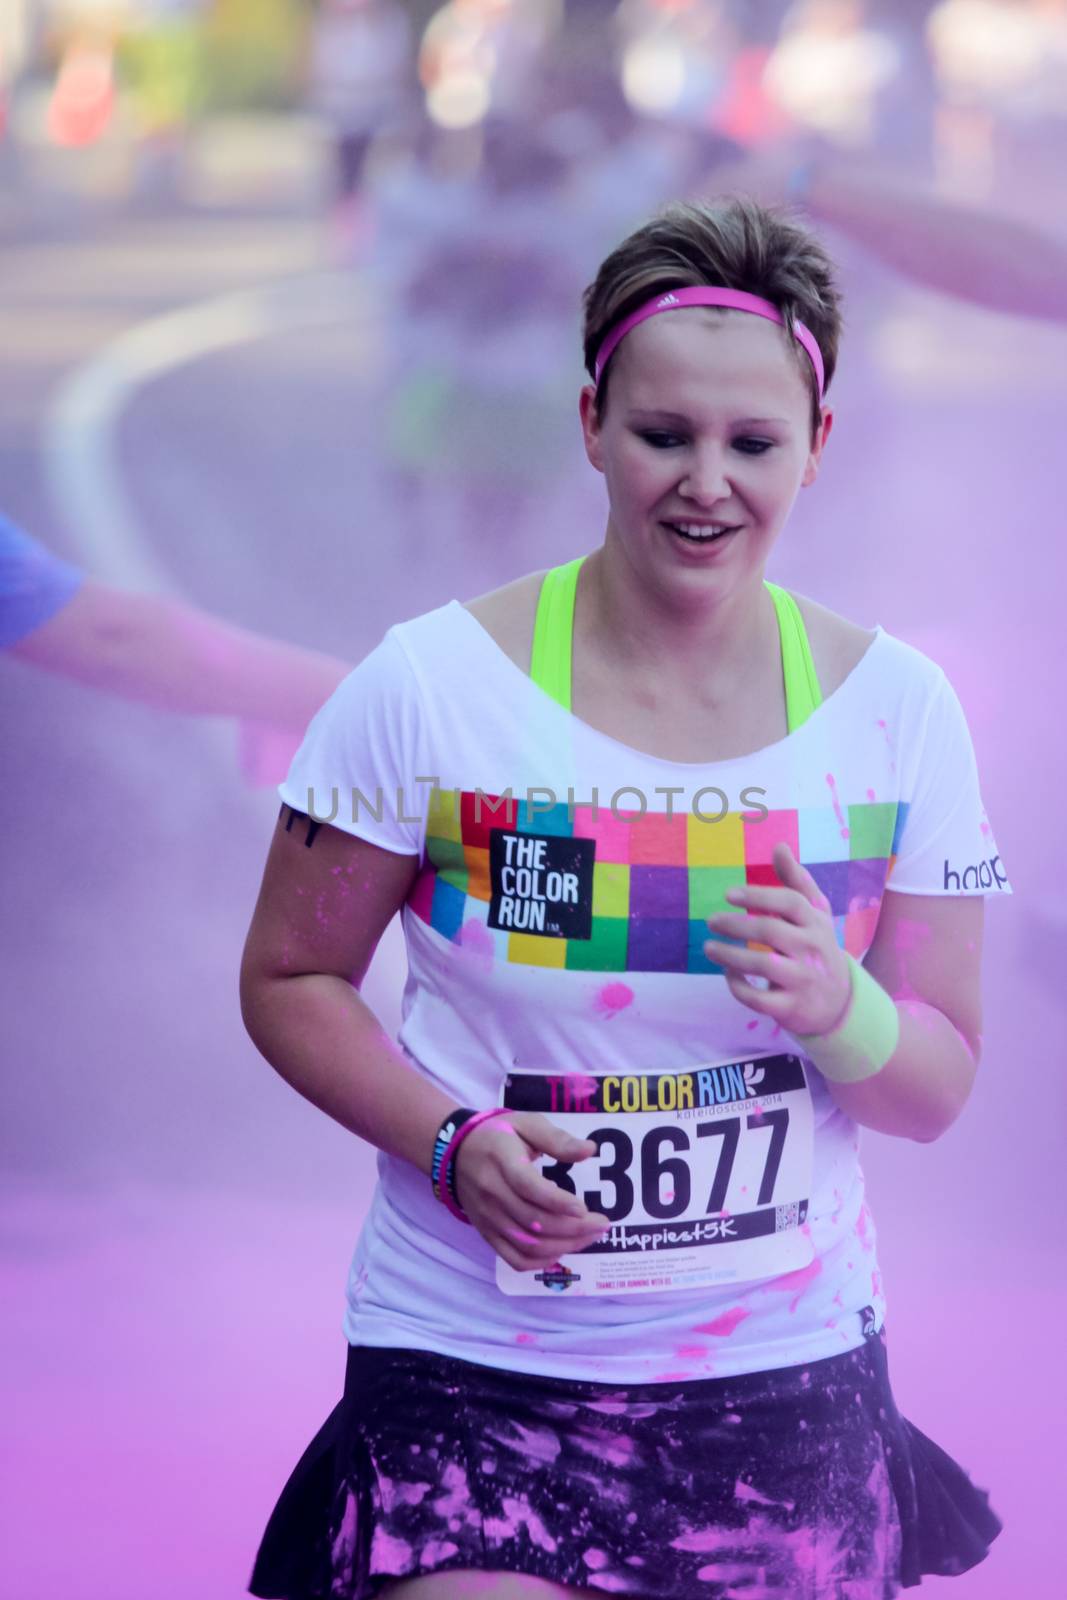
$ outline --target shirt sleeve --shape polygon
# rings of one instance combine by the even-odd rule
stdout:
[[[0,515],[0,648],[9,648],[33,632],[69,603],[86,579],[84,572],[55,556],[36,540],[5,518]]]
[[[929,700],[910,795],[899,807],[895,856],[886,888],[900,892],[936,895],[995,895],[1012,893],[982,801],[974,747],[962,705],[943,671],[938,667],[935,685]]]
[[[423,715],[416,679],[406,655],[393,630],[339,685],[313,719],[278,791],[284,804],[379,847],[400,854],[422,855],[432,774],[423,751]]]

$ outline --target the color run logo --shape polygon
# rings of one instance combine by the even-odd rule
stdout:
[[[591,933],[593,877],[595,842],[589,839],[521,834],[498,829],[491,831],[489,846],[491,896],[487,923],[491,928],[563,938],[589,939]]]

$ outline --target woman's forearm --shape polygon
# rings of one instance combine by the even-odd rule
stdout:
[[[978,1063],[965,1039],[942,1012],[920,1001],[901,1001],[896,1004],[900,1022],[899,1042],[893,1055],[882,1071],[857,1083],[826,1082],[836,1104],[859,1124],[884,1133],[927,1143],[939,1137],[957,1119],[971,1091]]]
[[[13,648],[11,654],[36,666],[64,674],[90,686],[177,713],[235,716],[302,731],[349,669],[345,661],[255,633],[179,601],[150,594],[128,593],[90,579],[61,611]]]
[[[355,1135],[429,1174],[435,1134],[456,1101],[427,1082],[407,1061],[353,986],[340,977],[320,974],[241,980],[242,1015],[249,1035],[269,1063],[301,1095]]]
[[[940,291],[996,311],[1060,321],[1067,320],[1067,244],[1054,233],[1015,219],[926,192],[905,181],[839,162],[816,166],[804,203],[813,216],[840,229],[903,274]]]

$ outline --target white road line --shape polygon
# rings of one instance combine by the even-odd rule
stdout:
[[[365,317],[365,300],[353,273],[336,271],[312,274],[222,296],[150,319],[128,330],[74,372],[62,386],[46,418],[42,451],[46,482],[70,532],[79,562],[95,577],[128,588],[159,592],[174,591],[174,582],[151,553],[124,491],[114,447],[115,424],[142,387],[200,358],[295,329],[357,323]]]

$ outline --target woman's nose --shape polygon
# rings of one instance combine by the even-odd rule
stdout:
[[[721,449],[705,449],[692,457],[679,487],[679,493],[700,505],[711,505],[732,494],[732,487],[729,481],[726,455]]]

